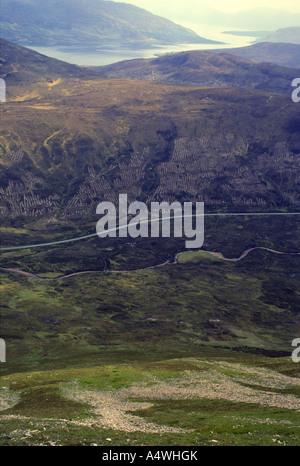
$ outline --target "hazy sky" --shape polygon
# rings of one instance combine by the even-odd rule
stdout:
[[[243,0],[242,2],[239,0],[169,0],[119,0],[127,3],[131,3],[154,12],[155,13],[159,13],[159,11],[166,11],[166,8],[169,8],[171,12],[175,5],[179,5],[187,9],[197,5],[198,9],[200,5],[226,12],[235,12],[260,7],[274,8],[283,9],[292,13],[294,12],[300,13],[300,0]]]

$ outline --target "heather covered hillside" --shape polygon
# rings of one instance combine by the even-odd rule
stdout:
[[[211,51],[195,51],[167,54],[157,58],[129,60],[102,67],[90,67],[105,77],[124,78],[153,81],[177,84],[222,87],[243,87],[272,92],[291,93],[291,82],[298,73],[297,69],[284,67],[269,63],[255,63],[249,59],[238,56],[241,49],[236,52],[232,48],[234,55],[224,50],[218,54]],[[245,49],[244,55],[247,55],[247,47]]]

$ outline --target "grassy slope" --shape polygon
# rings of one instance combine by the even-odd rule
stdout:
[[[6,400],[8,409],[0,413],[2,428],[1,445],[148,445],[200,445],[299,445],[298,424],[299,415],[291,405],[299,400],[299,388],[295,366],[289,359],[271,360],[256,356],[237,355],[233,357],[223,350],[204,352],[196,358],[137,363],[133,365],[111,365],[89,369],[70,369],[12,375],[2,379],[1,400]],[[114,417],[113,407],[104,417],[99,416],[96,406],[90,405],[95,396],[100,407],[103,399],[115,399],[114,405],[121,409],[121,416]],[[196,381],[202,380],[201,392],[193,398],[192,393],[197,386]],[[132,428],[132,423],[138,422],[144,428],[131,432],[126,430]],[[135,404],[128,406],[122,400],[125,393]],[[182,397],[181,393],[190,384],[190,397]],[[119,430],[109,427],[111,422],[121,423]],[[161,432],[151,434],[151,424]],[[164,386],[168,386],[168,396],[163,395]],[[148,403],[147,409],[142,409],[141,401]],[[148,399],[147,391],[154,394],[152,399]],[[247,402],[243,401],[244,392],[248,394]],[[272,406],[262,406],[266,399]],[[185,429],[179,433],[166,430]],[[138,396],[133,394],[138,386]],[[233,394],[235,401],[230,400]]]

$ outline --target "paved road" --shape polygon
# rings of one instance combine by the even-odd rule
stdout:
[[[79,237],[63,240],[54,241],[45,243],[33,244],[29,245],[17,246],[4,247],[0,248],[0,251],[8,251],[28,249],[36,248],[41,247],[46,247],[69,243],[86,239],[89,239],[98,236],[98,233],[91,234]],[[225,217],[246,216],[291,216],[300,215],[300,212],[290,212],[286,213],[278,212],[268,213],[264,212],[258,213],[247,213],[210,213],[204,214],[204,217],[214,217],[221,216]],[[139,225],[141,223],[151,223],[151,220],[152,219],[136,223],[135,225]],[[121,228],[118,227],[107,232],[112,232],[117,231]]]

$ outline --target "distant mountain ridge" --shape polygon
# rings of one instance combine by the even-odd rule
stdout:
[[[174,7],[171,9],[168,8],[168,4],[162,5],[158,4],[152,7],[153,0],[141,0],[146,8],[154,12],[165,16],[175,21],[183,21],[189,23],[193,23],[225,26],[231,28],[237,28],[249,30],[272,31],[282,28],[289,27],[299,27],[300,21],[300,13],[296,13],[292,11],[286,11],[284,5],[282,8],[262,7],[250,8],[235,12],[226,12],[207,7],[197,0],[189,0],[189,8],[185,7],[184,2],[174,2]],[[239,8],[243,8],[242,3]]]
[[[143,9],[134,6],[130,4],[99,0],[48,0],[44,3],[37,0],[1,0],[1,35],[11,41],[23,45],[51,46],[70,45],[85,47],[99,46],[104,41],[126,45],[133,43],[141,43],[148,41],[144,45],[148,47],[152,44],[159,43],[213,43],[215,42],[202,38],[192,31],[176,24],[171,21],[153,14]]]
[[[276,42],[287,43],[300,44],[300,27],[292,27],[288,28],[284,28],[280,29],[268,35],[264,38],[264,41],[269,42]]]
[[[259,42],[250,46],[228,49],[209,50],[213,53],[228,53],[232,55],[236,55],[259,63],[266,62],[273,63],[282,66],[300,68],[300,44],[263,42]]]

